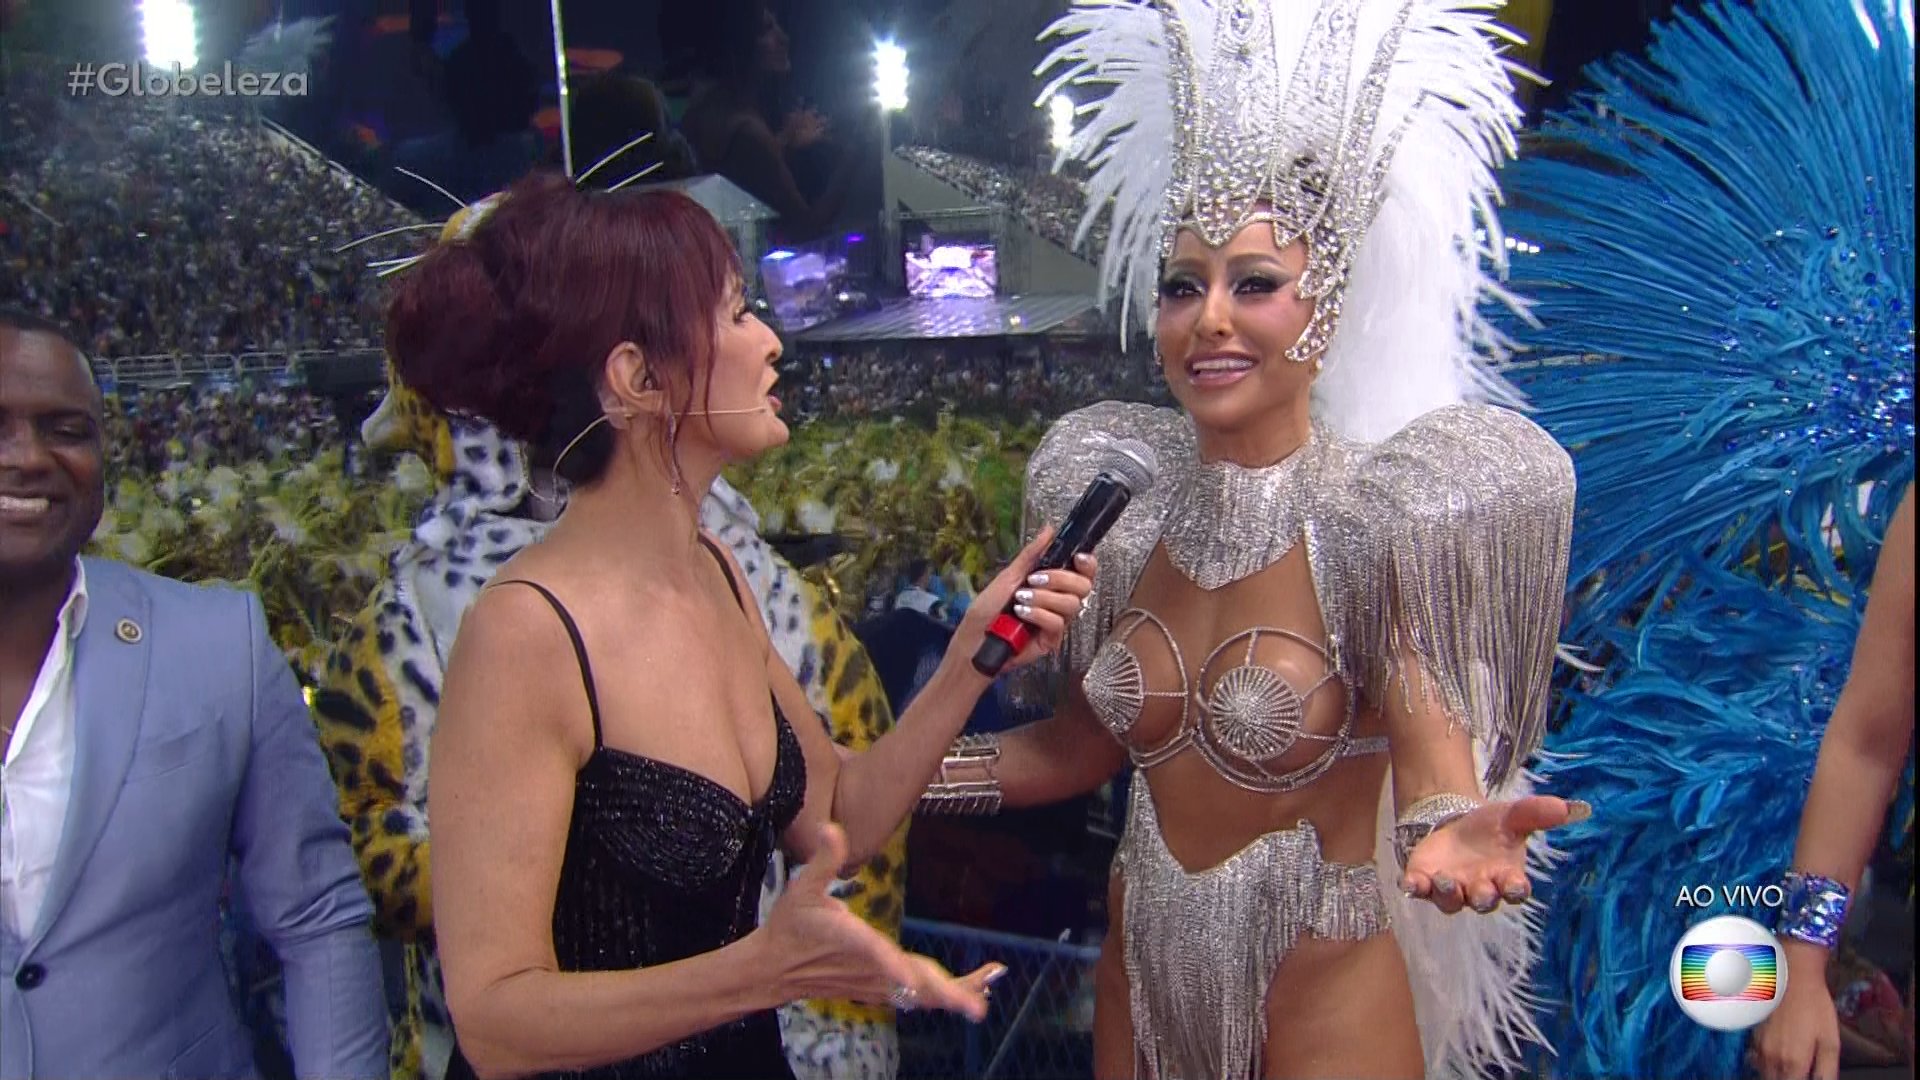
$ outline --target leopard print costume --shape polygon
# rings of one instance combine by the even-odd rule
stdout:
[[[407,543],[390,558],[389,573],[330,653],[314,699],[314,710],[370,897],[374,900],[376,932],[406,944],[407,994],[403,1015],[395,1017],[390,1064],[394,1077],[442,1077],[453,1042],[437,960],[433,953],[426,807],[427,753],[443,673],[460,619],[498,568],[544,530],[539,523],[512,515],[528,491],[521,450],[483,425],[445,420],[405,387],[394,384],[382,406],[362,429],[367,444],[376,450],[414,450],[430,461],[439,483]]]
[[[453,1041],[440,972],[432,947],[426,798],[427,750],[445,664],[461,618],[499,566],[543,533],[545,526],[513,514],[527,494],[526,463],[519,448],[483,425],[447,419],[389,374],[388,396],[362,429],[372,450],[416,453],[430,464],[439,484],[408,542],[392,557],[389,574],[330,652],[313,704],[381,934],[406,943],[407,991],[404,1010],[394,1018],[390,1065],[396,1080],[443,1077]],[[818,591],[760,540],[757,517],[744,498],[721,480],[702,506],[702,525],[730,547],[746,573],[773,640],[838,743],[861,750],[893,725],[891,710],[864,650]],[[847,1003],[806,1002],[781,1010],[787,1054],[801,1080],[891,1077],[897,1072],[898,1049],[890,1011]],[[881,855],[835,889],[855,913],[896,938],[903,912],[905,825]],[[483,202],[451,220],[442,236],[461,236],[491,203]],[[785,867],[776,861],[764,895],[769,901],[784,881]]]
[[[799,574],[759,538],[759,519],[749,502],[722,480],[702,504],[702,527],[731,548],[749,581],[777,650],[794,673],[835,742],[852,751],[864,750],[894,725],[893,712],[867,653],[819,589]],[[848,1002],[807,1001],[780,1010],[780,1024],[787,1057],[799,1080],[885,1080],[896,1075],[900,1063],[892,1010]],[[903,918],[907,823],[903,823],[880,853],[850,878],[837,881],[832,890],[855,914],[897,940]],[[783,890],[790,869],[782,854],[776,852],[762,895],[762,917]]]

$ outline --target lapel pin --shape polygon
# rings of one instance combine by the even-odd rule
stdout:
[[[116,636],[121,642],[129,644],[137,644],[142,640],[143,631],[139,624],[130,618],[122,618],[117,623],[115,629]]]

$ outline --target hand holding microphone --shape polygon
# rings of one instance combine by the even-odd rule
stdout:
[[[991,678],[1010,668],[1018,668],[1058,648],[1068,622],[1080,614],[1097,569],[1092,553],[1134,497],[1148,490],[1157,478],[1158,462],[1150,446],[1136,440],[1115,441],[1102,467],[1057,530],[1049,527],[1031,542],[980,596],[969,612],[955,641],[972,641],[974,632],[981,636],[971,662],[976,671]]]

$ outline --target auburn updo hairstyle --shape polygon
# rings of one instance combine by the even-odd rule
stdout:
[[[550,464],[565,445],[603,414],[599,393],[608,354],[623,341],[637,345],[683,419],[694,407],[693,385],[700,380],[702,406],[711,377],[719,309],[740,274],[740,262],[728,236],[701,205],[678,192],[584,192],[558,174],[537,173],[515,184],[466,237],[443,242],[407,271],[387,310],[386,329],[391,358],[402,381],[441,411],[486,421],[508,437],[530,444],[536,459]],[[603,475],[616,442],[609,425],[601,424],[564,455],[556,470],[570,482],[589,483]],[[675,450],[663,437],[660,450],[671,457]]]

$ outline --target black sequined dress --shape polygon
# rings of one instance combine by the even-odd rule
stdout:
[[[712,951],[741,939],[757,927],[760,891],[777,839],[801,809],[806,780],[804,757],[791,727],[775,705],[779,752],[767,792],[751,806],[720,784],[692,771],[602,745],[599,711],[584,647],[570,616],[552,595],[534,585],[557,611],[571,636],[587,685],[596,741],[594,752],[577,777],[574,809],[554,906],[553,938],[560,970],[570,972],[622,970],[662,965]],[[666,1077],[726,1080],[791,1079],[775,1014],[770,1010],[718,1027],[630,1060],[581,1072],[546,1074],[578,1080],[625,1080]],[[448,1072],[449,1080],[474,1076],[457,1048]]]

